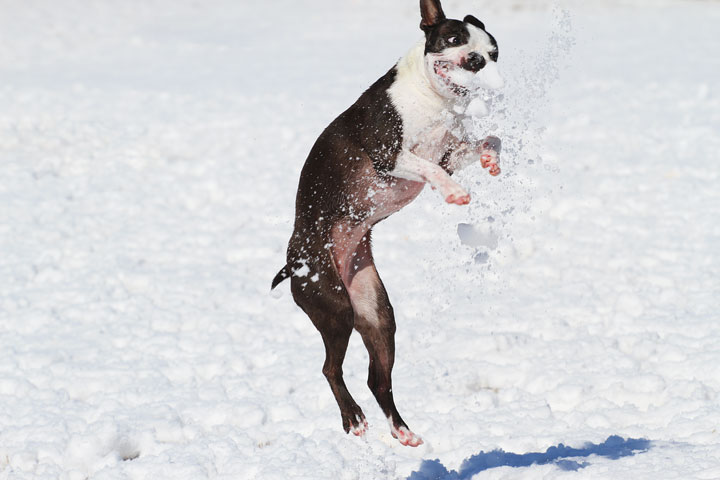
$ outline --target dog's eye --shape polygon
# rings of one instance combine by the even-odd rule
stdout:
[[[456,37],[457,36],[447,37],[446,42],[450,45],[457,45],[459,42],[458,38]]]

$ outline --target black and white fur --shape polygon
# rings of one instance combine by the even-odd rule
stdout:
[[[456,121],[453,107],[467,97],[470,80],[493,88],[502,84],[496,68],[498,49],[496,41],[475,17],[467,16],[463,21],[446,19],[439,0],[420,0],[421,25],[426,37],[333,121],[317,139],[302,170],[297,193],[294,231],[288,245],[286,265],[273,280],[272,288],[290,276],[293,299],[306,313],[319,331],[325,344],[326,356],[323,371],[339,406],[344,430],[362,436],[368,428],[365,416],[346,388],[343,378],[342,366],[352,329],[359,332],[370,355],[368,384],[389,422],[392,435],[405,445],[418,446],[423,440],[410,430],[397,411],[393,398],[391,375],[395,353],[394,336],[396,327],[392,307],[374,264],[371,249],[371,231],[373,226],[412,201],[428,182],[449,203],[463,205],[470,201],[469,193],[451,178],[452,173],[478,160],[495,176],[500,173],[497,163],[501,142],[494,136],[476,145],[452,132]]]

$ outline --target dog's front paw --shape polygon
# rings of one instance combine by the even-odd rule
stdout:
[[[489,174],[493,176],[498,176],[501,172],[501,170],[497,163],[498,163],[498,156],[493,152],[489,153],[483,153],[481,156],[481,163],[484,169],[489,167]]]
[[[464,192],[460,194],[453,193],[444,198],[447,203],[459,205],[465,205],[469,204],[470,200],[470,195]]]
[[[437,186],[448,204],[465,205],[470,202],[470,195],[458,184],[448,177],[446,181]]]
[[[483,142],[479,150],[481,164],[483,168],[489,168],[489,173],[493,176],[498,176],[501,172],[500,168],[498,165],[499,159],[499,155],[501,148],[501,142],[498,137],[488,136]]]

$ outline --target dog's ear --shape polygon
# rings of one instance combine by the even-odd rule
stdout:
[[[424,31],[426,31],[446,18],[441,6],[440,0],[420,0],[420,6],[422,21],[421,19],[420,28]]]
[[[483,30],[485,30],[485,28],[484,24],[480,20],[475,17],[471,15],[467,15],[463,20],[464,22],[477,27]]]

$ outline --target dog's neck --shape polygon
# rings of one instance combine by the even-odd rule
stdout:
[[[445,109],[452,104],[452,100],[444,97],[438,93],[432,85],[428,73],[426,65],[426,59],[424,54],[425,42],[421,40],[403,57],[399,61],[397,65],[398,73],[397,82],[401,84],[399,87],[412,89],[417,98],[422,100],[422,106],[432,110]]]
[[[447,115],[452,113],[455,100],[440,95],[431,83],[426,66],[424,53],[425,41],[421,40],[403,57],[399,61],[396,66],[397,72],[395,81],[389,91],[391,100],[403,119],[403,126],[406,139],[415,137],[430,129],[445,123]]]

